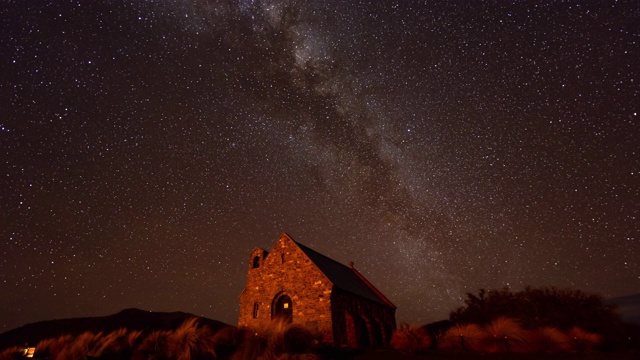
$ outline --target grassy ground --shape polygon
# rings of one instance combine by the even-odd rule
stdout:
[[[374,350],[355,355],[354,360],[418,360],[517,360],[597,360],[636,360],[640,359],[640,354],[636,353],[575,353],[553,354],[515,354],[511,353],[489,354],[450,354],[434,353],[412,354],[403,354],[399,352],[390,350]]]

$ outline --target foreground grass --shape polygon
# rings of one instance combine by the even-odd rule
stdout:
[[[48,360],[225,360],[384,360],[388,359],[411,360],[481,359],[496,360],[522,359],[526,360],[549,359],[625,360],[640,359],[639,353],[601,353],[593,351],[593,345],[598,343],[600,337],[574,328],[567,333],[547,328],[534,332],[522,330],[518,323],[509,319],[500,319],[484,327],[473,325],[453,327],[446,331],[434,341],[422,327],[402,324],[394,334],[391,343],[395,350],[357,350],[324,346],[320,342],[321,336],[300,325],[275,322],[259,328],[238,328],[230,326],[214,332],[206,326],[199,325],[196,317],[186,321],[175,330],[161,330],[146,332],[122,329],[107,333],[86,332],[76,336],[65,335],[40,341],[35,347],[35,359]],[[25,360],[21,347],[13,347],[0,352],[0,360]],[[436,347],[441,350],[433,351]]]
[[[596,352],[590,353],[568,353],[546,354],[547,353],[533,354],[499,353],[489,354],[467,353],[446,353],[428,352],[408,354],[392,350],[369,350],[356,355],[351,359],[356,360],[636,360],[640,359],[640,354],[636,353],[600,353]]]

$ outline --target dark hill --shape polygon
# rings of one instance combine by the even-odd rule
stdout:
[[[87,331],[96,333],[101,332],[107,333],[122,328],[126,328],[130,330],[141,330],[145,332],[150,332],[156,330],[169,330],[176,329],[186,320],[193,317],[199,317],[199,325],[205,325],[215,331],[230,325],[217,321],[182,312],[154,312],[137,309],[126,309],[112,315],[97,317],[75,318],[44,321],[29,324],[0,334],[0,350],[11,346],[28,344],[33,345],[43,339],[57,337],[66,334],[77,335]]]
[[[618,305],[618,311],[624,321],[640,324],[640,294],[633,294],[635,295],[630,295],[618,297],[609,300],[608,302]]]

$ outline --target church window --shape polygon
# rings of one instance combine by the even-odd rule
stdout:
[[[284,265],[285,261],[285,254],[281,254],[281,261]]]
[[[259,314],[259,305],[256,301],[256,303],[254,303],[253,310],[253,318],[257,318]]]
[[[260,256],[255,256],[253,259],[252,267],[254,268],[258,268],[260,265]]]

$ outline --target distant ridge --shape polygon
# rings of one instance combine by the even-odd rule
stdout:
[[[618,306],[618,311],[623,321],[635,323],[640,324],[640,293],[638,294],[630,295],[613,298],[607,301]]]
[[[199,318],[200,325],[205,325],[215,331],[230,325],[219,321],[201,317],[192,314],[181,312],[154,312],[133,308],[129,308],[109,316],[64,319],[35,322],[0,334],[0,350],[12,346],[28,344],[34,346],[41,340],[48,338],[58,337],[65,334],[78,335],[86,331],[107,333],[122,328],[126,328],[130,330],[141,330],[146,333],[156,330],[169,330],[176,329],[186,320],[193,317]]]

